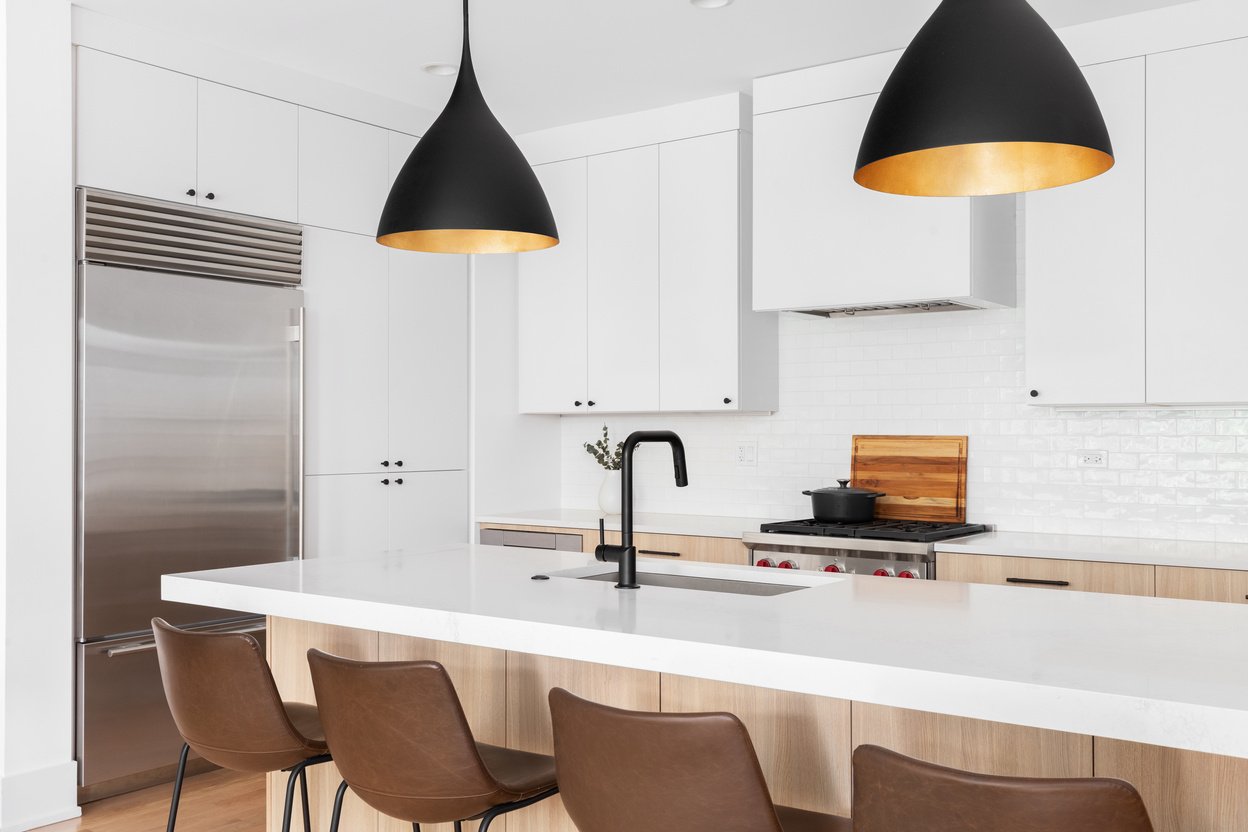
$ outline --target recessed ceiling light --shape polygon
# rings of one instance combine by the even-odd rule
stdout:
[[[721,8],[731,4],[734,0],[689,0],[692,5],[699,8],[712,9]]]
[[[457,74],[458,70],[458,65],[449,63],[431,63],[423,66],[423,70],[427,73],[437,76],[449,76]]]

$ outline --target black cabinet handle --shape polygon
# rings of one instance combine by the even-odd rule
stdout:
[[[668,557],[680,557],[682,553],[678,552],[669,551],[649,550],[642,549],[637,551],[639,555],[663,556]]]
[[[1030,397],[1035,398],[1039,397],[1039,391],[1035,389],[1031,389],[1029,393]]]
[[[397,460],[394,464],[398,467],[403,467],[403,463],[404,464],[402,460]]]
[[[381,484],[385,485],[389,485],[391,481],[387,478],[381,480]]]
[[[578,400],[579,401],[574,401],[574,406],[578,407],[582,407],[582,402]]]
[[[194,197],[196,194],[196,190],[194,188],[186,190],[186,194],[187,196]]]
[[[587,402],[588,406],[591,407],[595,406],[596,402],[592,400],[591,400]]]
[[[723,403],[727,405],[732,403],[732,399],[728,397],[723,398]]]
[[[210,192],[206,194],[206,199],[210,200],[214,200],[216,195],[212,192]]]
[[[398,478],[394,481],[396,485],[402,485],[404,481],[402,478]]]
[[[1063,580],[1035,579],[1027,578],[1007,577],[1005,582],[1016,584],[1064,587],[1070,586],[1070,582]]]
[[[388,460],[384,460],[380,463],[382,467],[389,467],[390,463]]]

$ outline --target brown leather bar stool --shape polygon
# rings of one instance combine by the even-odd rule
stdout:
[[[627,711],[587,701],[557,687],[549,692],[554,734],[555,756],[564,806],[580,832],[636,832],[640,830],[680,830],[684,832],[849,832],[853,828],[848,818],[774,805],[746,728],[736,716],[728,713],[654,713]]]
[[[295,780],[300,782],[305,832],[311,832],[306,775],[306,767],[331,760],[315,705],[283,702],[257,639],[245,633],[199,633],[176,628],[158,617],[152,621],[164,691],[178,730],[184,740],[178,765],[167,826],[168,832],[174,831],[188,753],[191,748],[210,762],[227,769],[249,772],[289,771],[284,808],[282,832],[290,832]]]
[[[1135,788],[1123,781],[1104,778],[1075,778],[1057,779],[993,776],[966,772],[916,760],[880,747],[864,745],[853,751],[853,808],[854,832],[966,832],[970,830],[1008,830],[1012,832],[1153,832],[1145,806]]]
[[[452,681],[441,664],[431,661],[403,662],[362,662],[339,658],[314,649],[307,652],[314,686],[330,748],[343,780],[337,792],[330,829],[337,832],[343,799],[348,786],[367,804],[386,815],[411,823],[418,832],[420,823],[454,822],[459,831],[464,820],[480,820],[479,832],[486,832],[493,818],[528,806],[557,793],[554,758],[475,742]]]

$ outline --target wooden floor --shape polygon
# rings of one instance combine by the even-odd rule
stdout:
[[[177,832],[265,832],[265,776],[217,770],[187,778],[183,789],[177,821]],[[87,804],[81,818],[44,827],[36,832],[165,832],[172,785],[164,785]]]

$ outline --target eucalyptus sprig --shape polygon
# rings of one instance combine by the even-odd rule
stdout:
[[[604,423],[601,439],[592,444],[586,442],[583,447],[603,468],[609,471],[621,470],[623,454],[623,442],[616,443],[614,451],[612,451],[607,427]]]

